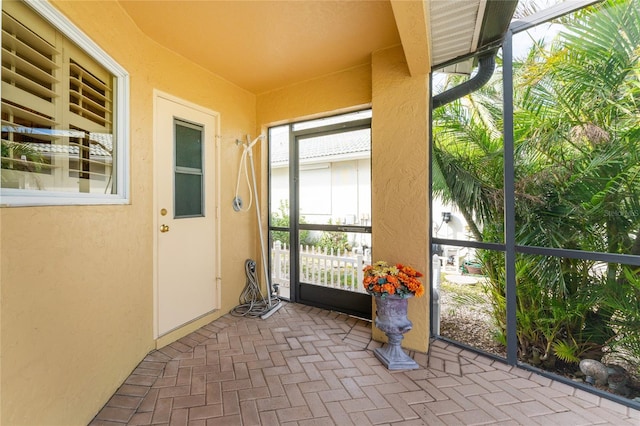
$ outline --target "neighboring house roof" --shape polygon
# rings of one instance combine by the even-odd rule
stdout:
[[[299,157],[301,162],[306,163],[334,161],[341,161],[359,158],[366,158],[370,156],[371,144],[370,131],[366,129],[358,131],[305,139],[299,145]],[[282,166],[288,164],[289,156],[288,146],[286,141],[277,140],[270,143],[270,156],[272,166]]]
[[[80,152],[80,147],[73,145],[60,145],[54,144],[32,143],[24,143],[28,146],[36,151],[43,153],[62,154],[73,156],[79,156]],[[91,141],[89,148],[90,156],[110,157],[113,155],[101,146],[95,143],[95,141]]]
[[[39,136],[47,138],[67,138],[71,137],[78,138],[82,138],[86,137],[86,132],[75,130],[61,130],[41,128],[35,128],[20,126],[2,125],[2,132]],[[89,151],[91,156],[111,157],[113,150],[113,139],[111,134],[105,133],[89,133],[90,144]],[[76,145],[72,145],[48,143],[27,142],[23,144],[36,151],[41,153],[64,154],[78,156],[80,152],[80,147]]]

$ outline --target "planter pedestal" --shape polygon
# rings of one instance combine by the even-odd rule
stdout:
[[[387,334],[388,342],[384,347],[374,349],[374,353],[379,360],[390,370],[416,369],[420,367],[415,361],[404,352],[401,346],[401,342],[405,333],[412,329],[412,323],[407,317],[408,298],[402,298],[392,295],[383,298],[375,295],[376,303],[376,313],[375,326]]]

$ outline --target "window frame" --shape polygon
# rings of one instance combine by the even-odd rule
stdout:
[[[174,132],[173,137],[173,192],[174,196],[173,203],[173,211],[174,219],[185,219],[202,217],[206,217],[205,210],[205,184],[206,184],[204,163],[206,154],[204,140],[205,142],[205,129],[203,125],[193,123],[174,116],[173,125]],[[197,176],[200,178],[200,209],[199,213],[183,214],[185,213],[178,214],[178,175]],[[200,132],[200,150],[199,154],[200,168],[178,165],[178,126],[179,126]]]
[[[115,168],[113,175],[115,192],[111,194],[83,193],[75,193],[59,191],[48,191],[5,188],[0,188],[0,207],[44,206],[67,205],[118,205],[130,203],[130,176],[129,143],[130,113],[129,98],[130,90],[129,73],[103,50],[88,36],[53,6],[47,2],[28,0],[23,2],[40,16],[55,29],[106,70],[111,73],[115,81],[113,112],[114,120],[113,132],[115,153],[113,164]]]

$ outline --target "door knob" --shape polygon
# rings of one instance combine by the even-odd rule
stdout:
[[[162,224],[160,228],[160,232],[164,233],[168,232],[170,228],[169,227],[168,225],[164,224]]]

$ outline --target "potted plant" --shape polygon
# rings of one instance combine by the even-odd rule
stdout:
[[[464,262],[461,268],[462,270],[462,274],[482,275],[482,264],[478,261],[464,261]]]
[[[425,287],[419,279],[424,275],[409,266],[401,264],[391,265],[384,261],[379,261],[364,268],[364,275],[363,284],[367,292],[376,298],[376,314],[375,325],[388,336],[388,344],[382,348],[376,348],[373,354],[389,369],[415,369],[420,366],[404,352],[401,347],[401,342],[405,333],[412,329],[412,322],[407,318],[408,299],[414,296],[419,297],[425,293]]]

